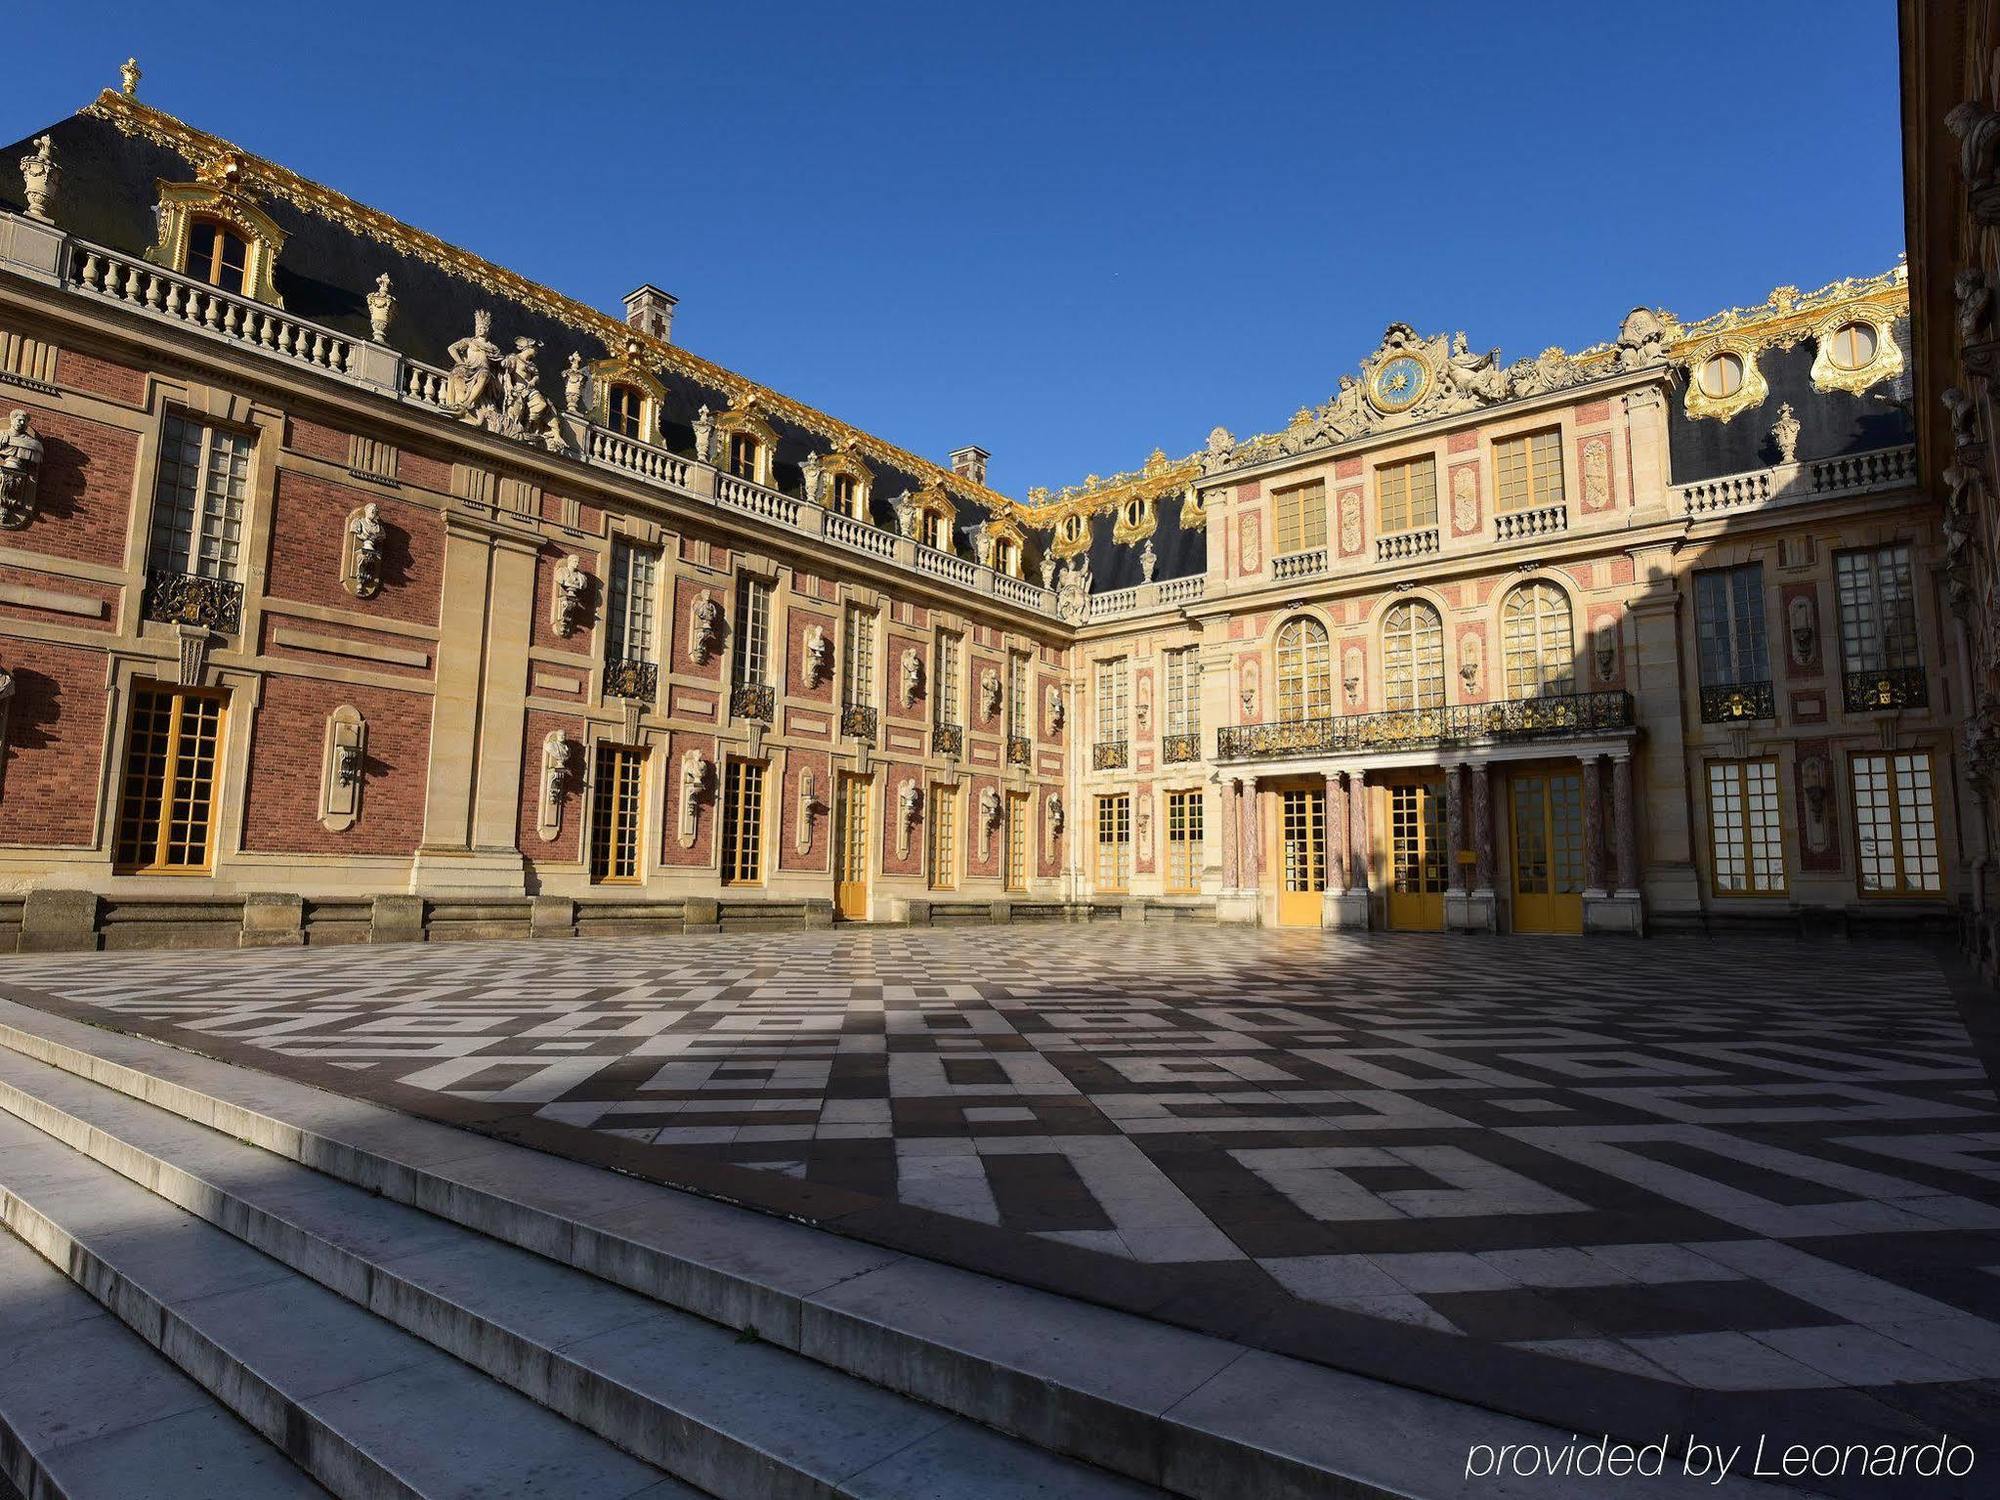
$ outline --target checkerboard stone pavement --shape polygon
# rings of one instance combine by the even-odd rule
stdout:
[[[0,991],[364,1095],[450,1104],[466,1119],[509,1119],[549,1150],[615,1145],[619,1164],[809,1218],[813,1191],[916,1210],[947,1232],[918,1247],[933,1255],[998,1236],[1051,1265],[1170,1277],[1188,1307],[1258,1294],[1360,1337],[1378,1368],[1402,1338],[1434,1365],[1502,1347],[1672,1390],[1776,1402],[1856,1388],[1924,1427],[2000,1423],[2000,1106],[1932,949],[1754,939],[1631,943],[1342,934],[1192,926],[1023,926],[983,929],[696,935],[624,941],[17,957],[0,968]]]

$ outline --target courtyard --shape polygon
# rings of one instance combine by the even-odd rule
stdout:
[[[13,959],[0,989],[11,998],[953,1263],[1559,1424],[1635,1431],[1721,1420],[1825,1438],[1992,1435],[2000,1375],[2000,1108],[1938,951],[1916,945],[1664,940],[1607,949],[1557,940],[1402,937],[1196,926],[1050,926],[697,935],[630,941],[86,955]]]

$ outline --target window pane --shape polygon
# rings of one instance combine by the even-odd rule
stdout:
[[[1331,716],[1332,707],[1330,655],[1327,631],[1316,619],[1302,618],[1287,622],[1278,632],[1276,647],[1279,722],[1297,722]]]
[[[1503,643],[1507,689],[1511,698],[1566,694],[1574,690],[1573,641],[1570,610],[1566,596],[1550,583],[1538,582],[1522,585],[1509,596],[1503,611]]]

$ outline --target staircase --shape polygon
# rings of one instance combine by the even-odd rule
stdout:
[[[1459,1494],[1467,1443],[1541,1440],[1544,1428],[956,1270],[0,1001],[0,1251],[0,1470],[30,1500],[52,1497],[476,1497],[946,1500],[1128,1500],[1170,1494],[1201,1500]]]

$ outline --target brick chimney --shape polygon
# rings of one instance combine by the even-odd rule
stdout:
[[[950,460],[952,471],[958,476],[980,485],[986,484],[987,462],[991,455],[985,450],[977,446],[967,446],[951,451]]]
[[[651,336],[671,343],[673,317],[678,298],[650,284],[645,284],[623,297],[627,325]]]

